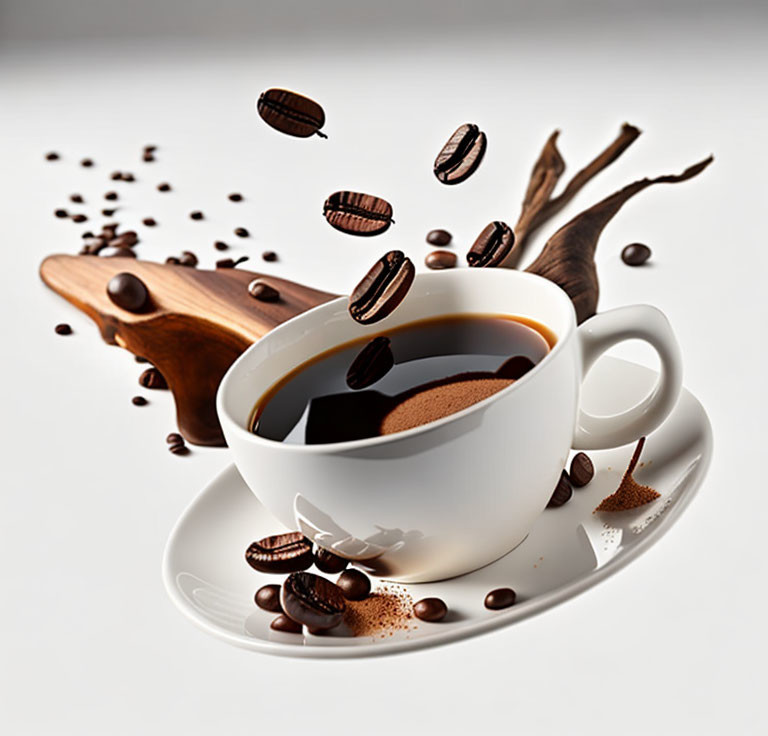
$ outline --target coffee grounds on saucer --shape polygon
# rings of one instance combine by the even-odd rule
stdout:
[[[659,493],[649,486],[640,484],[634,479],[632,474],[638,462],[645,443],[645,437],[641,437],[638,442],[633,455],[616,492],[604,499],[596,508],[593,513],[598,512],[615,512],[628,510],[642,506],[655,500],[660,497]]]

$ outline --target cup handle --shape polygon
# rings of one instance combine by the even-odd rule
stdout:
[[[593,416],[579,409],[573,444],[574,449],[587,450],[604,449],[628,444],[651,432],[663,422],[675,406],[682,387],[682,361],[679,347],[669,322],[661,311],[649,305],[634,305],[615,309],[594,316],[578,327],[577,334],[581,349],[582,377],[586,374],[600,355],[617,343],[631,339],[643,339],[657,351],[661,364],[659,379],[651,392],[637,405],[621,413],[607,416]]]

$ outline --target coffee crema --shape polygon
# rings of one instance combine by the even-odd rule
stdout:
[[[278,381],[257,401],[249,421],[249,430],[264,438],[295,444],[326,444],[393,434],[427,424],[465,409],[491,396],[515,382],[542,360],[555,345],[556,337],[550,329],[528,317],[494,314],[459,314],[416,321],[390,330],[345,343],[317,355],[299,365]]]

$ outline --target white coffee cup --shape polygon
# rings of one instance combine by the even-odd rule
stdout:
[[[509,552],[523,540],[550,499],[572,447],[587,450],[613,447],[629,443],[654,430],[672,411],[681,389],[682,371],[678,345],[666,317],[653,306],[631,306],[603,312],[577,327],[572,303],[563,290],[542,277],[507,269],[459,269],[419,274],[403,302],[387,319],[365,327],[349,318],[346,298],[339,298],[308,311],[277,327],[243,353],[224,376],[217,397],[218,417],[240,473],[259,500],[287,527],[300,530],[322,547],[355,561],[372,573],[404,582],[425,582],[463,574],[487,564]],[[421,319],[456,314],[501,314],[527,316],[548,327],[557,337],[556,345],[539,364],[517,382],[467,409],[422,426],[391,435],[324,445],[295,445],[262,438],[248,431],[248,420],[255,403],[275,383],[307,359],[343,343]],[[593,362],[612,345],[631,338],[648,341],[660,355],[661,371],[657,385],[640,405],[614,416],[590,416],[579,409],[580,384]]]

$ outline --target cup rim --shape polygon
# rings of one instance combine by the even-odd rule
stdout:
[[[428,423],[390,434],[341,442],[317,444],[293,444],[261,437],[241,426],[226,409],[224,398],[229,386],[252,352],[265,340],[269,340],[273,334],[286,329],[292,329],[295,324],[309,318],[319,311],[334,309],[348,300],[348,296],[341,296],[318,305],[289,319],[271,330],[246,349],[231,365],[221,380],[217,391],[216,404],[217,415],[221,423],[227,422],[229,431],[259,446],[281,451],[314,454],[333,454],[362,449],[408,440],[415,436],[436,431],[448,424],[459,421],[474,412],[484,408],[528,384],[540,374],[542,367],[562,351],[577,327],[575,308],[567,293],[555,283],[538,275],[511,269],[494,269],[469,269],[457,271],[438,271],[417,273],[415,280],[430,281],[449,273],[455,278],[457,273],[473,273],[473,279],[479,273],[504,272],[539,284],[542,288],[547,290],[569,310],[568,326],[562,336],[558,336],[556,344],[538,364],[521,378],[516,380],[512,384],[464,409]]]

